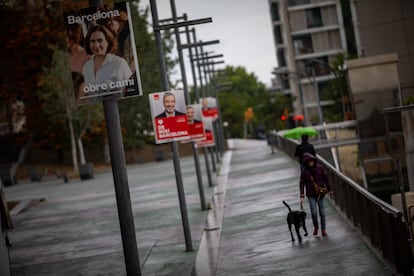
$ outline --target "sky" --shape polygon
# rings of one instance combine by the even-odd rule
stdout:
[[[221,54],[225,57],[221,59],[214,59],[215,61],[224,60],[226,64],[220,64],[216,65],[215,69],[221,69],[228,65],[245,67],[248,73],[252,73],[263,83],[269,88],[272,76],[271,71],[277,66],[276,59],[276,53],[273,38],[268,0],[175,0],[177,16],[182,16],[185,12],[190,20],[212,17],[212,22],[194,26],[196,30],[197,40],[207,41],[214,40],[219,40],[221,43],[208,46],[204,46],[204,51],[214,52],[210,55]],[[160,20],[172,17],[171,12],[170,0],[157,0],[158,16]],[[184,51],[185,65],[188,85],[192,84],[191,68],[188,59],[188,51]],[[181,79],[179,64],[176,69],[177,73],[172,80]],[[149,6],[149,0],[141,0],[141,5]],[[184,34],[181,38],[182,45],[187,42]]]

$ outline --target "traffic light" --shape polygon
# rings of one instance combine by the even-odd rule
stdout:
[[[280,117],[281,121],[286,121],[288,119],[289,113],[289,111],[286,107]]]

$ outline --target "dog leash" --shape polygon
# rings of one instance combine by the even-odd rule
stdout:
[[[303,205],[303,203],[300,203],[300,207],[302,211],[304,210]]]

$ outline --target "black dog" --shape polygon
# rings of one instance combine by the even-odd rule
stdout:
[[[292,211],[289,205],[284,201],[283,200],[283,204],[288,208],[289,212],[287,216],[287,221],[292,240],[293,243],[295,240],[291,229],[292,225],[293,224],[298,237],[299,242],[302,242],[302,238],[299,232],[300,227],[302,227],[303,228],[305,232],[304,236],[308,235],[305,223],[306,216],[306,212],[302,210],[303,211]]]

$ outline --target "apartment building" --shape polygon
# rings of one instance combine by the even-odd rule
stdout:
[[[324,120],[324,114],[332,105],[329,82],[335,78],[328,64],[332,66],[338,54],[343,53],[350,59],[345,62],[343,69],[347,70],[348,92],[352,102],[352,114],[357,121],[361,142],[357,147],[366,175],[373,181],[367,185],[374,191],[375,189],[392,192],[401,184],[397,178],[391,185],[379,177],[382,174],[390,174],[399,166],[414,178],[414,172],[409,170],[414,162],[412,147],[413,119],[403,121],[401,115],[402,105],[414,97],[414,0],[268,0],[273,29],[278,67],[274,71],[285,94],[294,96],[296,100],[294,106],[295,112],[304,114],[308,119],[307,123],[319,123]],[[394,108],[395,112],[384,114],[383,108]],[[351,77],[358,76],[358,82],[351,81]],[[346,115],[347,109],[343,108],[341,114]],[[414,187],[414,183],[412,179],[410,186]]]
[[[324,122],[324,111],[333,104],[331,91],[327,89],[329,81],[335,78],[331,65],[338,55],[347,53],[348,48],[340,0],[269,0],[271,18],[273,26],[274,42],[276,46],[276,53],[278,64],[273,73],[278,80],[284,94],[295,96],[294,107],[296,114],[304,114],[307,124]]]
[[[270,14],[273,26],[274,42],[276,46],[276,54],[278,66],[273,72],[284,93],[295,97],[294,109],[296,113],[302,113],[308,118],[310,123],[318,123],[324,119],[324,111],[331,106],[332,91],[329,93],[328,82],[335,77],[329,67],[336,58],[337,54],[344,53],[348,58],[373,57],[388,54],[397,54],[398,60],[398,72],[400,83],[400,91],[402,103],[414,94],[414,1],[409,0],[269,0]]]

